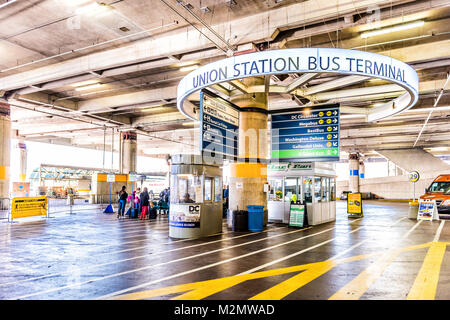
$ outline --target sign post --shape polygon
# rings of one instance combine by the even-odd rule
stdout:
[[[362,195],[361,193],[360,193],[348,193],[347,200],[347,209],[348,217],[355,218],[359,218],[363,217]]]
[[[408,177],[409,181],[413,182],[413,202],[415,202],[415,185],[418,180],[419,182],[420,176],[419,172],[415,171],[414,171],[410,173],[409,173]]]
[[[305,225],[305,215],[306,217],[305,210],[305,205],[293,204],[290,205],[289,222],[289,226],[303,228]]]
[[[114,213],[114,209],[112,205],[112,198],[111,200],[112,192],[112,183],[115,182],[115,175],[113,174],[107,174],[107,182],[109,182],[110,186],[110,191],[109,195],[110,197],[109,204],[106,208],[104,212],[105,213]]]
[[[437,211],[437,207],[435,199],[419,199],[419,208],[417,218],[417,220],[427,220],[425,221],[439,220],[439,216]]]
[[[302,108],[298,111],[272,114],[271,131],[272,159],[304,161],[339,161],[339,131],[340,127],[339,116],[339,105],[329,105],[319,109]]]

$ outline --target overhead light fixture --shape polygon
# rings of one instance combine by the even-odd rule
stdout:
[[[85,81],[77,83],[70,85],[73,87],[79,87],[88,85],[95,84],[99,82],[99,80],[89,80]]]
[[[95,83],[97,84],[88,85],[75,88],[76,91],[83,91],[92,89],[97,88],[103,86],[103,84],[99,83]]]
[[[17,1],[18,0],[9,0],[11,1],[7,1],[7,2],[0,5],[0,9],[9,5]]]
[[[188,126],[195,125],[195,122],[191,121],[192,122],[185,122],[181,124],[184,126]]]
[[[205,7],[201,7],[200,10],[205,13],[210,13],[211,11],[211,9],[207,6],[203,6]]]
[[[86,14],[91,15],[96,14],[96,15],[108,12],[111,8],[110,6],[104,3],[99,3],[95,2],[93,3],[77,9],[76,8],[75,13],[78,15]]]
[[[198,66],[200,65],[193,65],[189,66],[183,67],[179,69],[182,72],[186,72],[194,70],[200,67]]]
[[[372,31],[362,33],[361,36],[363,38],[367,38],[384,34],[410,29],[423,26],[424,25],[424,21],[423,20],[419,20],[414,22],[390,27]]]

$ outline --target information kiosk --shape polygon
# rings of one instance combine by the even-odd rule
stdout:
[[[325,162],[305,162],[301,163],[289,162],[283,163],[273,163],[268,166],[268,177],[270,188],[268,203],[268,218],[270,222],[274,222],[289,223],[290,217],[291,201],[295,202],[299,201],[306,206],[307,221],[309,225],[315,225],[336,220],[336,184],[335,180],[336,176],[333,163]]]
[[[201,155],[176,155],[172,156],[170,186],[169,229],[169,236],[173,238],[191,238],[202,237],[222,232],[222,172],[217,159],[210,164],[203,162]]]

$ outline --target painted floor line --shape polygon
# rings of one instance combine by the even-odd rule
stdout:
[[[17,297],[9,300],[13,300],[24,299],[29,297],[53,292],[80,286],[86,284],[103,280],[108,279],[127,274],[140,271],[146,270],[160,266],[166,265],[195,258],[209,254],[226,250],[256,242],[288,234],[286,232],[285,234],[277,235],[261,239],[256,240],[233,246],[228,247],[206,252],[195,255],[177,259],[144,267],[139,268],[96,278],[86,281],[60,287],[58,287]],[[250,253],[229,259],[218,262],[208,266],[214,266],[238,259],[251,255],[274,248],[279,246],[297,241],[335,229],[331,228],[324,231],[311,235],[299,238],[286,242],[270,247],[256,251]],[[296,230],[289,233],[292,233],[304,231],[309,229],[304,229]],[[189,270],[189,273],[194,272],[199,269]],[[201,270],[206,269],[207,266],[203,266]],[[158,282],[164,280],[160,279],[158,280],[154,280]]]
[[[435,298],[439,279],[441,266],[445,255],[447,244],[445,243],[432,242],[432,243],[427,253],[420,270],[415,280],[413,285],[408,294],[407,300],[434,300]]]
[[[444,225],[446,221],[447,220],[441,220],[440,224],[438,228],[434,238],[433,241],[434,242],[438,242],[443,229]]]
[[[268,247],[255,251],[249,253],[234,257],[214,263],[207,265],[194,269],[172,275],[159,279],[148,282],[135,286],[117,291],[100,297],[96,298],[96,300],[101,300],[110,298],[114,296],[119,295],[131,291],[157,283],[179,277],[185,275],[203,270],[219,265],[240,259],[256,254],[279,247],[288,244],[308,238],[333,230],[335,228],[331,228],[309,235],[305,236],[292,240]],[[303,231],[307,229],[301,229],[297,231]]]
[[[254,233],[250,233],[234,237],[212,241],[210,242],[193,245],[174,249],[161,251],[153,253],[130,258],[107,262],[100,264],[85,266],[84,265],[83,270],[87,270],[91,269],[119,263],[125,262],[142,258],[152,257],[161,254],[177,251],[184,250],[194,247],[196,247],[213,243],[225,241],[245,237],[260,234],[264,232],[270,231],[274,229],[266,230],[262,232]],[[265,238],[243,243],[238,245],[223,248],[210,251],[193,256],[194,257],[200,256],[237,247],[272,238],[296,232],[297,230],[292,232],[284,233]],[[1,283],[0,282],[0,286],[10,285],[48,278],[52,277],[61,276],[66,276],[66,273],[56,273],[16,281],[15,282]],[[132,271],[141,271],[150,267],[144,267],[142,268],[131,270]],[[85,283],[94,282],[92,281],[88,281]],[[123,274],[130,273],[128,271]],[[160,264],[154,265],[154,267],[159,265]],[[283,226],[278,228],[284,228]]]

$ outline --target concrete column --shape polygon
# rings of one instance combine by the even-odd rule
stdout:
[[[360,160],[359,163],[359,176],[360,180],[365,178],[365,165],[363,160]]]
[[[19,180],[20,182],[24,182],[26,180],[27,162],[27,152],[26,145],[23,141],[19,141],[17,145],[17,147],[19,150],[20,161],[19,166]]]
[[[268,154],[267,131],[268,114],[264,111],[268,109],[268,93],[250,93],[240,95],[232,98],[232,102],[245,110],[240,113],[239,132],[239,139],[238,162],[230,164],[229,199],[229,210],[247,210],[247,205],[264,205],[267,210],[267,196],[264,190],[264,185],[267,180],[267,158]],[[245,86],[264,85],[264,77],[254,77],[248,78],[242,80]],[[265,209],[264,219],[267,224],[267,211]]]
[[[349,169],[350,173],[349,178],[349,189],[352,193],[356,193],[359,192],[359,155],[356,153],[352,154],[349,154]]]
[[[10,108],[9,104],[4,103],[0,101],[0,210],[8,208],[9,202],[9,193],[10,171],[10,151],[11,131],[10,112]]]
[[[137,154],[137,136],[136,132],[132,131],[128,131],[126,132],[122,132],[122,151],[121,156],[122,160],[121,161],[122,169],[124,174],[128,174],[131,172],[136,172]]]

